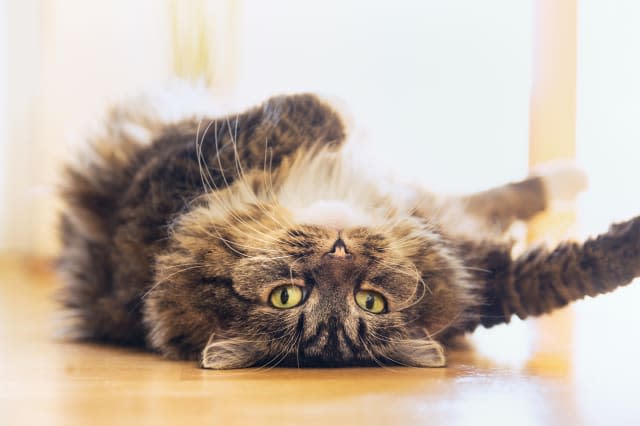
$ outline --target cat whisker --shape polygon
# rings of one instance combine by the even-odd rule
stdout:
[[[294,341],[295,343],[296,336],[295,325],[292,325],[286,336],[282,337],[288,338],[287,342],[282,345],[282,349],[267,362],[263,364],[260,368],[271,369],[276,367],[289,355],[291,346]]]
[[[368,333],[369,335],[376,338],[376,339],[385,343],[389,343],[400,342],[411,340],[409,339],[405,339],[393,338],[380,335],[376,330],[370,329],[369,328]],[[393,325],[386,328],[392,328],[394,331],[397,330],[397,326]],[[382,327],[376,327],[380,329]]]
[[[231,132],[231,125],[227,117],[227,127],[229,131],[229,135],[231,139],[231,143],[234,149],[234,162],[238,178],[244,185],[248,194],[252,196],[255,201],[255,205],[265,213],[269,217],[276,223],[283,226],[279,219],[274,216],[268,209],[264,208],[262,201],[258,197],[254,190],[250,187],[247,181],[245,173],[240,160],[240,156],[238,152],[237,140]],[[237,116],[236,118],[236,136],[237,134]]]
[[[411,276],[413,275],[409,273],[414,271],[404,262],[400,263],[401,262],[395,262],[391,259],[389,260],[385,260],[378,258],[371,259],[379,265],[391,270]]]
[[[359,339],[363,347],[375,364],[384,369],[388,371],[394,371],[391,368],[377,358],[370,346],[370,344],[367,339],[363,338],[364,337],[359,337]]]
[[[181,268],[187,266],[200,266],[204,267],[209,265],[199,262],[197,263],[184,263],[167,266],[164,267],[164,269],[172,269]]]
[[[274,189],[273,178],[273,150],[269,148],[268,143],[268,138],[265,138],[265,152],[263,168],[263,183],[265,190],[266,196],[269,201],[275,205],[281,206],[279,200]],[[293,227],[294,225],[287,215],[282,218],[285,221],[284,225],[287,227]],[[269,154],[269,167],[268,171],[266,170],[267,160],[267,154]]]
[[[279,341],[284,338],[288,337],[293,330],[289,330],[286,335],[282,336],[265,339],[259,339],[241,338],[236,335],[229,336],[225,335],[223,331],[216,331],[216,336],[219,336],[223,339],[232,341],[240,343],[269,343]],[[249,334],[252,336],[272,335],[274,331],[251,331]]]
[[[232,246],[236,246],[240,248],[244,248],[260,252],[274,253],[281,254],[282,252],[276,249],[270,249],[253,246],[248,245],[233,241],[223,237],[218,230],[216,226],[212,227],[217,235],[215,235],[210,232],[201,225],[199,225],[201,231],[206,235],[212,238],[216,238],[222,242],[231,250],[235,253],[241,256],[246,257],[252,257],[245,253],[241,252]],[[271,259],[277,259],[291,257],[291,255],[284,255],[280,256],[274,257]]]
[[[419,278],[413,294],[412,294],[408,300],[410,300],[415,296],[417,292],[418,284],[422,284],[422,289],[423,289],[422,293],[415,302],[408,304],[410,305],[403,306],[398,308],[398,311],[403,311],[417,305],[423,300],[427,293],[427,291],[432,294],[434,294],[433,293],[427,285],[422,278]]]
[[[292,285],[295,285],[293,273],[293,269],[296,263],[300,261],[300,259],[296,259],[294,257],[289,266],[289,273],[290,281]]]
[[[410,368],[414,366],[412,366],[392,358],[384,353],[380,352],[378,355],[390,362],[394,365],[398,365],[404,367],[408,367]],[[398,373],[399,371],[391,366],[387,365],[389,364],[384,363],[382,366],[391,372]]]
[[[300,366],[300,348],[302,341],[302,330],[301,330],[296,333],[298,334],[295,346],[296,352],[296,365],[299,370]]]
[[[430,335],[430,337],[434,337],[446,330],[460,318],[464,312],[465,311],[460,311],[459,313],[454,316],[451,320],[439,329],[434,332]]]
[[[209,122],[203,133],[198,144],[198,137],[196,137],[196,150],[197,158],[201,179],[209,188],[209,194],[213,194],[217,199],[221,207],[226,210],[227,214],[237,219],[240,219],[226,204],[219,193],[221,189],[215,184],[215,179],[211,176],[210,169],[203,157],[202,148],[206,134],[207,134],[211,126],[214,125],[215,139],[216,158],[220,167],[218,170],[220,173],[225,183],[227,189],[229,189],[229,184],[221,164],[220,154],[221,150],[218,143],[218,138],[217,121],[214,120]],[[222,149],[227,145],[226,143]]]
[[[221,149],[219,146],[218,137],[217,122],[215,120],[209,123],[202,136],[199,149],[197,151],[199,168],[200,166],[201,176],[203,172],[202,163],[206,166],[205,169],[206,170],[210,180],[209,186],[211,190],[210,194],[213,194],[217,199],[221,207],[226,210],[226,213],[235,219],[242,221],[243,220],[230,209],[220,195],[221,188],[220,188],[215,184],[215,180],[211,175],[209,170],[211,169],[204,160],[202,154],[202,146],[205,137],[212,124],[214,125],[214,140],[216,152],[215,158],[217,159],[219,165],[219,169],[216,169],[220,174],[225,184],[225,189],[229,190],[230,186],[221,163],[221,155],[220,157],[221,150],[225,148],[229,144],[225,144]],[[234,153],[237,157],[237,150],[234,149]],[[232,137],[231,142],[235,145]]]
[[[423,279],[419,271],[415,265],[409,266],[397,264],[391,264],[384,261],[377,259],[373,261],[382,266],[386,267],[395,271],[413,278],[414,276],[416,279],[416,286],[413,294],[408,298],[409,300],[413,298],[417,292],[418,286],[421,283],[423,287],[423,293],[419,300],[415,302],[412,306],[418,303],[425,296],[426,292],[433,294],[433,292]]]
[[[409,320],[405,320],[402,322],[402,326],[406,328],[407,326],[411,325],[422,318],[418,317],[420,316],[414,316],[414,318]],[[391,324],[387,326],[382,325],[378,325],[375,327],[379,330],[393,329],[397,329],[398,326],[395,324]],[[425,329],[426,331],[426,327],[422,327]]]
[[[205,137],[208,131],[215,120],[211,120],[208,124],[203,133],[201,138],[199,138],[199,134],[201,123],[199,120],[198,127],[196,133],[196,138],[195,142],[196,150],[196,157],[198,164],[200,177],[203,184],[205,193],[214,191],[213,186],[215,183],[214,179],[210,172],[203,155],[202,149]]]
[[[266,238],[266,240],[260,240],[266,244],[279,240],[277,238],[270,234],[257,229],[244,220],[239,214],[235,213],[233,209],[227,206],[227,204],[220,194],[221,191],[226,195],[228,192],[217,190],[211,194],[217,199],[219,205],[225,211],[225,215],[230,216],[232,220],[228,220],[227,226],[234,226],[238,229],[235,221],[243,225],[252,233],[248,235],[252,238],[256,240],[258,235]],[[254,218],[252,218],[254,223],[255,223],[267,232],[272,230]]]
[[[172,278],[179,274],[183,273],[190,270],[201,268],[207,265],[198,265],[196,266],[191,266],[174,272],[164,277],[155,283],[146,291],[141,296],[139,301],[136,306],[140,305],[149,294],[160,285],[168,281]]]

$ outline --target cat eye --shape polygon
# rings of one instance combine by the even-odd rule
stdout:
[[[303,291],[300,286],[292,285],[284,285],[275,288],[271,293],[269,299],[272,306],[281,309],[288,309],[299,305],[303,299]]]
[[[386,300],[381,294],[374,291],[366,290],[358,290],[355,295],[355,300],[359,307],[366,311],[376,314],[383,313],[386,309]]]

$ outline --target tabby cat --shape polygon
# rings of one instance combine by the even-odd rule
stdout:
[[[544,314],[578,299],[607,292],[640,276],[640,217],[612,226],[609,231],[584,243],[565,242],[552,249],[538,247],[512,257],[512,241],[503,236],[514,221],[526,221],[545,209],[553,197],[570,198],[583,187],[583,176],[573,169],[557,170],[480,193],[457,197],[436,196],[417,186],[403,186],[375,175],[375,170],[357,165],[356,157],[343,148],[347,135],[340,115],[329,105],[311,94],[275,97],[241,114],[218,118],[204,116],[201,111],[180,119],[182,104],[200,105],[199,93],[169,95],[170,114],[148,97],[112,110],[103,133],[93,141],[91,153],[66,169],[62,195],[65,205],[61,219],[62,251],[59,262],[64,284],[60,297],[73,322],[70,332],[76,338],[143,346],[170,358],[198,360],[202,368],[223,369],[276,365],[301,366],[335,366],[391,364],[436,368],[446,364],[444,348],[452,338],[475,329],[508,322],[514,314],[521,318]]]

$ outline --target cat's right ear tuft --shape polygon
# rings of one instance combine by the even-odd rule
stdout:
[[[209,342],[203,350],[200,365],[202,368],[218,370],[237,369],[252,367],[258,363],[264,356],[263,352],[258,345],[254,342],[238,339],[226,339],[216,340],[212,337]]]
[[[388,355],[388,358],[402,365],[414,367],[442,367],[446,366],[446,359],[444,349],[442,345],[436,341],[425,339],[411,339],[400,342],[394,346],[394,352]]]

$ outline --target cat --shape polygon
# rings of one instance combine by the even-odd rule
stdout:
[[[58,263],[63,283],[59,297],[72,322],[69,332],[72,337],[146,347],[169,358],[197,360],[203,368],[226,369],[276,365],[299,366],[403,365],[418,367],[446,366],[445,347],[453,338],[483,326],[508,323],[513,315],[523,318],[544,314],[578,299],[607,292],[640,276],[640,217],[612,226],[609,231],[584,243],[565,242],[552,249],[535,247],[518,256],[512,256],[512,242],[505,233],[515,221],[526,221],[546,209],[552,198],[571,198],[584,187],[584,175],[570,168],[561,168],[482,192],[463,196],[437,196],[418,186],[406,186],[382,178],[370,167],[359,167],[344,147],[348,135],[341,114],[314,94],[280,95],[240,114],[214,118],[195,108],[209,94],[193,91],[164,96],[170,112],[148,97],[112,110],[103,134],[93,140],[91,151],[82,160],[66,168],[61,194],[65,206],[60,217],[62,248]],[[191,117],[181,117],[181,104],[196,111]]]

